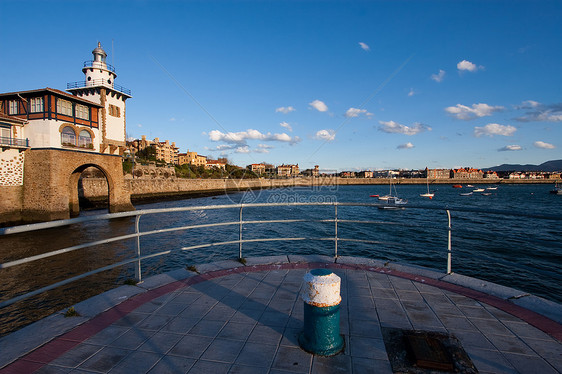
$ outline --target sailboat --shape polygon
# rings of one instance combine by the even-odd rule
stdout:
[[[420,197],[429,197],[429,199],[432,199],[434,197],[434,193],[430,192],[429,188],[429,184],[428,177],[426,177],[427,189],[427,193],[420,194]]]
[[[377,199],[385,201],[385,204],[383,205],[378,206],[379,209],[404,209],[403,205],[407,205],[407,200],[402,199],[397,196],[395,187],[395,195],[392,195],[392,181],[390,178],[390,186],[389,195],[381,196]]]

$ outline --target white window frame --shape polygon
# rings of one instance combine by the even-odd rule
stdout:
[[[92,139],[91,135],[88,131],[84,130],[81,130],[78,136],[78,146],[86,146],[86,147],[92,144]],[[87,134],[87,136],[83,136],[83,134]]]
[[[89,113],[89,109],[87,106],[79,104],[76,104],[76,117],[81,119],[88,120],[90,119]]]
[[[67,143],[71,145],[76,145],[76,134],[73,128],[69,126],[66,126],[62,129],[61,134],[61,144],[64,145]],[[68,133],[68,134],[63,130],[68,129],[72,130],[72,134]]]
[[[18,101],[16,100],[10,100],[9,103],[9,114],[12,115],[18,114]]]
[[[61,99],[57,99],[57,113],[64,115],[71,116],[73,116],[72,103],[72,102],[65,100]]]
[[[42,97],[39,97],[35,98],[31,98],[30,107],[30,112],[32,113],[36,113],[43,112],[44,110],[43,98]]]

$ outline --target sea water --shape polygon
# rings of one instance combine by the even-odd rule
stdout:
[[[549,194],[550,185],[504,185],[468,196],[459,195],[474,190],[465,186],[461,190],[445,184],[429,186],[435,194],[432,200],[418,196],[427,190],[426,185],[399,185],[391,191],[407,201],[412,209],[383,210],[370,206],[338,206],[338,256],[358,256],[423,266],[442,272],[447,270],[448,224],[447,207],[451,214],[452,271],[512,287],[558,302],[562,302],[562,284],[559,270],[562,263],[560,220],[540,219],[532,215],[559,215],[562,197]],[[307,220],[303,222],[244,224],[242,232],[243,239],[273,238],[307,238],[303,240],[243,243],[242,257],[294,254],[318,254],[334,256],[335,250],[335,237],[335,222],[317,222],[335,219],[335,206],[315,206],[245,207],[242,211],[244,221],[293,220]],[[46,285],[135,256],[136,239],[76,251],[0,271],[0,294],[4,300]],[[239,240],[240,231],[239,224],[211,227],[165,233],[140,238],[142,255],[172,250],[171,254],[146,260],[142,265],[143,277],[212,261],[238,258],[240,245],[234,244],[187,250],[180,249],[207,243]],[[389,186],[377,185],[355,186],[321,186],[258,190],[207,197],[137,205],[136,209],[146,209],[248,203],[344,203],[377,204],[379,199],[370,195],[383,195],[389,193]],[[118,285],[135,276],[133,264],[89,277],[0,310],[0,335],[18,327]],[[0,238],[0,262],[5,262],[78,244],[134,232],[134,218],[87,223]],[[220,222],[238,222],[240,209],[199,210],[143,216],[140,221],[141,231]],[[498,209],[515,215],[489,214]],[[464,211],[468,208],[479,212]]]

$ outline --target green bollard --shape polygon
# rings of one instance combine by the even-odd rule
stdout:
[[[299,336],[299,344],[302,349],[310,353],[322,356],[330,356],[335,355],[342,351],[344,347],[344,341],[340,332],[340,320],[339,305],[341,301],[340,290],[341,279],[331,271],[327,269],[315,269],[307,273],[304,278],[305,284],[305,289],[303,293],[304,309],[304,327],[303,331]]]

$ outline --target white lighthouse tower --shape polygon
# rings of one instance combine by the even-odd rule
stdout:
[[[102,105],[103,107],[100,111],[100,152],[111,154],[122,154],[126,145],[126,108],[125,101],[132,97],[130,90],[115,84],[115,80],[117,75],[114,67],[106,63],[107,54],[98,41],[98,45],[92,52],[93,56],[93,60],[89,61],[85,61],[82,71],[85,75],[85,81],[74,82],[67,84],[67,90],[74,95]]]

